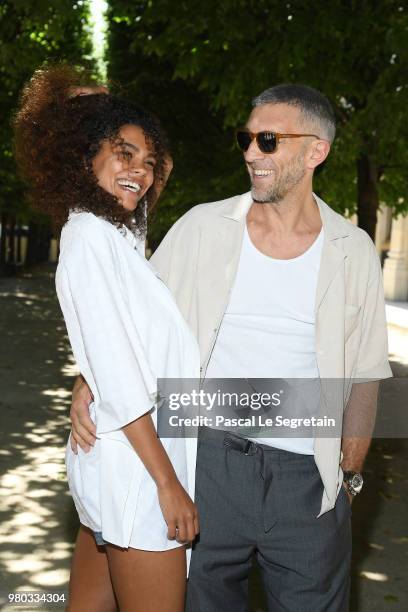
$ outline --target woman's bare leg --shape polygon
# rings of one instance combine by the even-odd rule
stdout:
[[[107,556],[105,547],[97,547],[93,533],[82,525],[79,530],[72,561],[69,591],[69,601],[67,609],[70,612],[117,612],[117,605],[112,586]]]
[[[133,548],[123,549],[110,545],[106,545],[107,553],[112,582],[119,606],[120,612],[183,612],[185,603],[186,575],[186,554],[184,545],[168,551],[159,552],[145,551]]]

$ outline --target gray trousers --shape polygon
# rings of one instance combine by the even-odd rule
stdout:
[[[196,497],[200,519],[200,535],[194,546],[187,589],[186,612],[246,612],[248,608],[248,578],[254,554],[259,565],[266,594],[269,612],[344,612],[348,610],[351,545],[351,506],[343,486],[340,492],[335,507],[318,518],[322,497],[323,485],[313,457],[275,449],[264,445],[259,445],[229,433],[201,427],[198,443]]]

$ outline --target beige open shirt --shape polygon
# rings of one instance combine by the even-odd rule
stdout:
[[[330,395],[330,402],[338,402],[342,415],[351,390],[350,378],[377,380],[393,376],[388,361],[388,348],[381,266],[374,245],[366,233],[335,212],[314,194],[318,205],[324,230],[324,241],[315,302],[315,337],[317,362],[320,379],[344,379],[341,394]],[[172,292],[181,311],[199,342],[201,357],[201,372],[204,377],[230,295],[238,266],[247,213],[252,203],[251,193],[247,193],[221,201],[195,206],[174,224],[150,260]],[[341,466],[341,438],[317,438],[314,445],[315,459],[324,487],[320,515],[334,507],[343,477]]]

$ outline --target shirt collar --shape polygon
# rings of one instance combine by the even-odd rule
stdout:
[[[130,245],[144,256],[145,254],[145,238],[141,237],[135,233],[131,231],[128,227],[124,226],[117,228],[112,224],[111,224],[130,244]],[[89,211],[83,211],[79,209],[70,209],[68,216],[68,219],[71,219],[80,214]],[[100,218],[108,223],[103,217],[98,217]]]
[[[347,236],[351,233],[353,226],[350,222],[334,211],[320,198],[313,192],[313,196],[318,206],[322,222],[324,232],[328,240],[333,240]],[[244,220],[252,203],[251,191],[240,195],[229,199],[222,209],[221,216],[240,222]]]

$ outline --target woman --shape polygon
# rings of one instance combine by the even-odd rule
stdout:
[[[72,563],[69,610],[109,611],[174,612],[183,611],[186,576],[186,544],[194,539],[199,530],[197,511],[190,497],[194,490],[195,448],[193,439],[158,439],[156,429],[157,378],[197,378],[199,373],[198,347],[168,291],[142,253],[147,211],[151,209],[167,177],[169,155],[165,137],[157,119],[128,102],[107,93],[72,97],[71,93],[81,85],[78,73],[70,67],[52,67],[37,71],[25,88],[15,122],[16,154],[21,170],[30,183],[32,199],[37,208],[50,214],[56,224],[65,223],[61,235],[61,249],[56,278],[57,291],[77,365],[95,397],[90,411],[96,426],[97,441],[91,452],[74,454],[68,441],[66,455],[68,481],[81,524]]]

